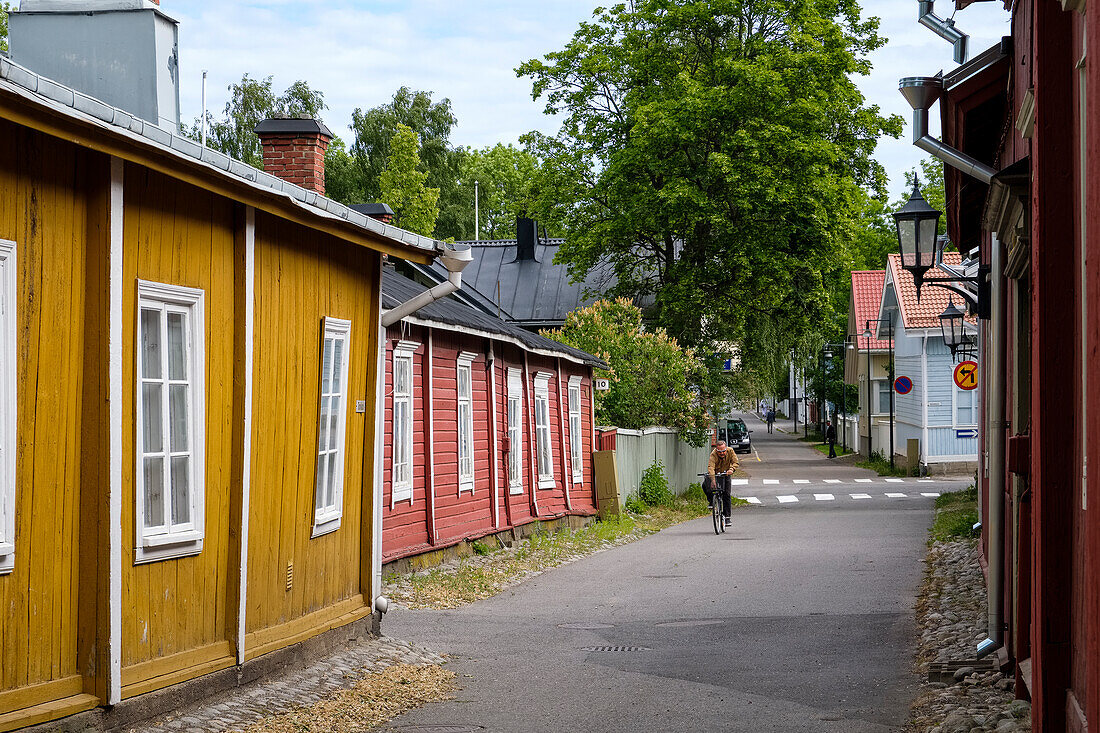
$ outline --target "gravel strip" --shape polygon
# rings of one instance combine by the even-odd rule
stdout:
[[[932,543],[926,559],[927,568],[917,607],[917,622],[920,633],[917,654],[917,669],[923,680],[927,680],[930,666],[934,664],[975,659],[977,644],[986,637],[986,594],[984,578],[979,565],[975,539]],[[989,658],[955,669],[950,681],[922,682],[920,694],[912,706],[909,730],[924,733],[970,733],[974,731],[994,731],[1001,733],[1030,730],[1030,703],[1013,699],[1013,680],[996,670]]]

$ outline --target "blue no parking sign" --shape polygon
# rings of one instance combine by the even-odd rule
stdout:
[[[910,377],[904,376],[898,376],[894,382],[894,388],[897,393],[901,395],[906,395],[913,389],[913,383]]]

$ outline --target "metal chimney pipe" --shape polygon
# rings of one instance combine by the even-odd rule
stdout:
[[[933,13],[934,0],[919,0],[918,22],[942,38],[953,44],[954,50],[954,62],[961,64],[966,62],[968,54],[968,35],[963,33],[956,28],[953,19],[941,19]]]

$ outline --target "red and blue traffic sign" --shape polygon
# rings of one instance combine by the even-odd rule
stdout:
[[[894,382],[894,388],[897,393],[901,395],[905,395],[909,393],[913,387],[912,379],[906,376],[898,376]]]

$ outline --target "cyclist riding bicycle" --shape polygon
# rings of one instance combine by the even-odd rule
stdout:
[[[727,447],[725,441],[719,440],[710,455],[708,462],[707,476],[705,477],[703,487],[710,504],[719,496],[722,500],[722,512],[726,526],[731,526],[731,478],[734,472],[739,466],[739,462],[735,452]]]

